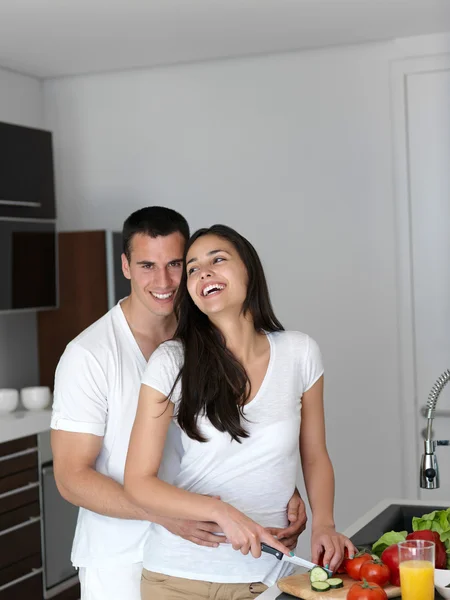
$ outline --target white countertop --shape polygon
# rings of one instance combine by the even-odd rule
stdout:
[[[426,506],[434,505],[435,506],[450,506],[450,501],[448,500],[437,499],[430,496],[429,500],[425,501],[406,499],[387,499],[380,502],[346,529],[343,533],[348,537],[352,536],[389,506],[394,504]],[[262,600],[274,600],[282,593],[275,584],[258,597]],[[299,568],[297,572],[305,572],[307,571]],[[305,556],[304,558],[310,558]]]
[[[0,443],[6,442],[12,440],[50,430],[51,410],[30,411],[26,410],[18,410],[11,413],[4,414],[0,414]]]

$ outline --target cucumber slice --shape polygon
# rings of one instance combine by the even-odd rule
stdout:
[[[310,581],[311,583],[318,582],[325,582],[328,578],[328,574],[323,568],[316,566],[311,569],[310,574]]]
[[[338,578],[330,578],[326,581],[330,586],[330,588],[335,589],[343,588],[344,584],[342,579]]]
[[[317,581],[315,582],[311,582],[311,588],[313,591],[320,592],[328,591],[331,589],[330,585],[326,582],[321,581]]]

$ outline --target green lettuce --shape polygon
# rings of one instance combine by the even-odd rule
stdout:
[[[405,539],[409,532],[405,531],[399,532],[391,531],[382,535],[380,539],[375,542],[372,547],[372,553],[380,557],[385,549],[392,545],[406,540]]]
[[[450,508],[446,509],[447,510],[433,511],[432,513],[426,514],[421,517],[414,517],[412,523],[413,531],[429,530],[437,532],[439,535],[446,548],[447,554],[447,568],[450,568]]]

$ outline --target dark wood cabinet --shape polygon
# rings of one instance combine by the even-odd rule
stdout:
[[[43,593],[42,591],[43,587],[42,574],[40,570],[32,570],[31,572],[17,579],[11,585],[7,585],[0,587],[0,600],[43,600]]]
[[[52,134],[48,131],[0,122],[0,217],[56,219],[53,153]]]
[[[39,481],[21,488],[11,491],[15,493],[7,493],[0,495],[0,531],[8,527],[1,527],[2,522],[10,518],[11,513],[20,508],[29,506],[39,502]]]
[[[37,438],[34,434],[30,436],[24,437],[16,439],[0,444],[0,457],[2,458],[9,457],[18,453],[25,451],[30,451],[37,450]],[[10,472],[9,468],[5,468],[6,473]]]
[[[41,544],[41,512],[39,497],[38,448],[37,437],[33,435],[0,444],[0,600],[7,600],[27,598],[31,600],[39,600],[43,599]]]
[[[0,515],[0,533],[15,526],[28,521],[32,521],[41,516],[41,513],[39,501],[32,503],[28,503],[22,506],[18,504],[13,505],[12,509]]]
[[[23,309],[43,309],[57,306],[57,259],[56,255],[57,247],[56,226],[54,221],[39,219],[10,219],[0,217],[0,254],[2,258],[2,275],[0,287],[0,311]]]
[[[2,532],[0,548],[0,570],[10,566],[32,555],[39,554],[41,551],[40,516],[25,520],[25,521],[9,529]]]
[[[22,560],[5,567],[0,570],[0,587],[5,586],[25,577],[30,576],[38,570],[40,574],[40,570],[42,566],[41,555],[40,550],[37,554],[33,554]],[[11,584],[9,587],[13,587]]]
[[[33,435],[0,444],[0,600],[44,600],[44,573],[42,557],[42,521],[44,512],[41,503],[41,478],[39,474],[40,467],[37,436]],[[80,596],[80,588],[78,582],[52,596],[56,600],[78,600]]]
[[[37,316],[38,332],[38,344],[40,375],[40,385],[48,386],[53,389],[55,371],[59,360],[69,342],[108,311],[106,231],[81,231],[79,232],[58,232],[59,304],[58,309],[39,312]]]
[[[38,481],[37,470],[38,461],[37,458],[37,451],[32,448],[27,452],[21,453],[8,459],[9,460],[0,461],[0,479],[5,478],[13,474],[23,471],[33,470],[35,473],[32,478],[32,481]],[[4,485],[2,491],[7,491]]]
[[[82,231],[78,232],[58,232],[59,303],[58,309],[38,312],[37,317],[40,384],[48,386],[53,389],[55,371],[59,360],[69,342],[108,311],[107,250],[107,233],[103,231]],[[59,593],[53,600],[79,600],[81,587],[77,584]]]

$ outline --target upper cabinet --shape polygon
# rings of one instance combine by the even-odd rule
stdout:
[[[52,138],[52,134],[47,131],[0,122],[0,217],[51,219],[56,219]]]

